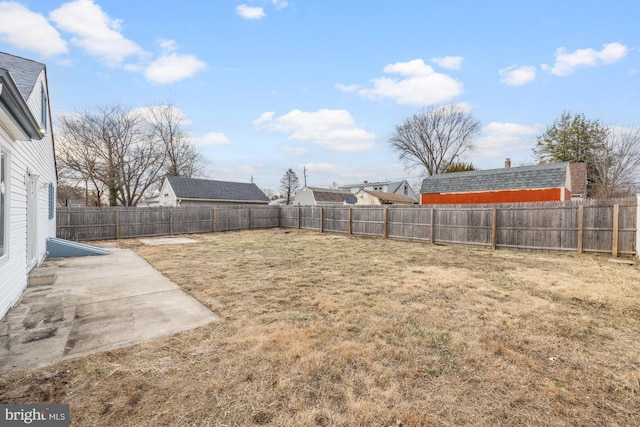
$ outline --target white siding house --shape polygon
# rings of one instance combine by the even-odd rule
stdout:
[[[151,206],[172,206],[176,207],[220,205],[225,204],[254,204],[267,205],[269,201],[268,197],[253,183],[244,183],[187,178],[182,177],[166,176],[162,182],[157,204],[153,201]]]
[[[295,205],[312,206],[318,205],[329,206],[339,206],[344,204],[347,197],[351,195],[351,193],[347,191],[341,190],[312,187],[306,187],[306,186],[296,192],[293,204]]]
[[[46,242],[48,237],[55,237],[55,205],[56,173],[46,71],[44,64],[0,52],[0,319],[17,302],[27,285],[29,271],[43,261],[46,255]]]
[[[403,195],[418,201],[418,197],[411,187],[407,180],[395,181],[373,182],[363,181],[362,183],[352,184],[339,187],[342,190],[348,191],[355,194],[363,190],[398,194]]]
[[[415,200],[407,196],[400,194],[383,192],[366,190],[362,190],[354,194],[356,201],[355,205],[388,205],[392,204],[409,205],[418,204],[417,200]]]

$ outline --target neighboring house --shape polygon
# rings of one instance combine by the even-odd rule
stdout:
[[[343,205],[347,197],[351,195],[352,193],[348,191],[332,189],[328,189],[315,187],[304,187],[297,191],[294,200],[294,205],[311,205],[338,206]]]
[[[586,163],[570,163],[571,183],[571,200],[580,199],[586,199],[587,195],[587,167]]]
[[[530,166],[454,173],[434,175],[424,179],[421,189],[421,204],[473,204],[525,202],[562,201],[571,200],[571,178],[569,162]]]
[[[156,196],[151,196],[144,199],[144,204],[141,204],[141,206],[152,207],[156,207],[160,206],[159,201],[160,196],[158,195],[154,195]]]
[[[356,201],[355,205],[381,205],[398,204],[409,205],[418,203],[415,199],[399,194],[375,191],[362,190],[356,193],[355,192]]]
[[[43,261],[46,255],[46,238],[55,237],[56,171],[48,94],[46,68],[44,64],[0,52],[0,319],[17,302],[28,283],[28,273]]]
[[[362,190],[376,191],[389,193],[400,194],[412,198],[416,201],[419,199],[407,181],[403,180],[404,181],[397,181],[393,182],[389,181],[383,182],[375,182],[371,183],[367,181],[363,181],[363,183],[347,185],[339,187],[342,190],[348,191],[354,194]]]
[[[158,202],[158,206],[201,206],[227,204],[257,204],[268,205],[269,199],[255,184],[187,178],[170,176],[166,176],[163,180],[160,191]]]

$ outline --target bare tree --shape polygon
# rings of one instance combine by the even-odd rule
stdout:
[[[593,165],[598,179],[594,182],[592,194],[593,198],[608,198],[623,197],[633,195],[639,190],[638,184],[640,177],[640,127],[622,129],[610,128],[603,145],[593,153]]]
[[[392,148],[399,153],[400,159],[404,160],[409,167],[424,167],[429,175],[444,173],[454,162],[459,161],[464,153],[473,148],[473,136],[480,130],[480,123],[460,106],[455,104],[430,107],[412,116],[396,127],[390,141]]]
[[[119,203],[129,206],[137,204],[145,191],[157,181],[165,163],[164,147],[153,138],[141,116],[133,113],[130,109],[117,105],[98,107],[95,110],[62,118],[59,131],[61,149],[57,159],[65,167],[73,171],[87,183],[91,182],[96,191],[100,192],[103,186],[107,188],[109,205],[114,206]]]
[[[206,162],[202,156],[197,150],[191,141],[191,137],[186,128],[185,120],[181,111],[170,102],[162,104],[147,107],[148,116],[147,119],[152,130],[154,137],[163,143],[166,155],[167,162],[164,174],[172,176],[193,177],[201,175],[204,171],[206,167]]]

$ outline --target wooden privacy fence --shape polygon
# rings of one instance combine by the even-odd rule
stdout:
[[[409,240],[484,246],[494,248],[512,248],[574,251],[637,255],[639,245],[638,226],[640,213],[638,197],[617,200],[488,205],[369,206],[271,206],[237,205],[208,207],[156,208],[57,208],[57,236],[68,240],[96,240],[282,227]]]
[[[165,207],[159,208],[117,207],[77,208],[61,207],[57,208],[57,237],[76,241],[103,240],[138,237],[241,230],[278,227],[279,207],[274,206],[229,205],[231,206],[201,207]]]
[[[614,257],[619,254],[638,255],[637,249],[640,244],[638,236],[638,197],[607,201],[584,201],[487,205],[370,206],[364,207],[332,206],[282,206],[280,214],[280,226],[331,232],[445,243],[475,245],[497,248],[514,248],[611,253]]]

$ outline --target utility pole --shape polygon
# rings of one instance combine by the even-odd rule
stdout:
[[[303,166],[304,183],[304,187],[307,187],[307,181],[306,166]]]

